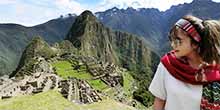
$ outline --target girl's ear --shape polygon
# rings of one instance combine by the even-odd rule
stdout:
[[[200,53],[201,49],[200,51],[200,48],[198,44],[192,44],[192,46],[193,50],[197,52],[198,53]]]
[[[193,50],[197,50],[196,51],[199,49],[199,45],[198,44],[194,44],[193,42],[192,46]]]

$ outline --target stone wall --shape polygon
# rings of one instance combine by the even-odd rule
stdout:
[[[90,103],[97,102],[101,100],[101,98],[97,93],[97,91],[92,88],[85,80],[80,80],[75,78],[71,78],[67,80],[62,80],[59,82],[59,86],[61,89],[60,93],[66,98],[70,101],[80,103]]]
[[[0,84],[0,97],[2,98],[7,97],[11,97],[19,95],[25,95],[32,94],[49,90],[58,87],[58,83],[60,79],[59,77],[54,74],[48,73],[36,72],[38,73],[35,73],[31,76],[26,76],[21,80],[11,79],[7,78],[3,79],[2,84],[1,86]]]

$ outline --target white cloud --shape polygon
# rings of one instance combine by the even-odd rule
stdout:
[[[47,21],[52,19],[57,18],[61,15],[64,15],[68,13],[72,13],[79,14],[86,9],[80,4],[79,3],[72,0],[44,0],[41,2],[34,0],[30,0],[26,1],[22,0],[1,0],[0,2],[0,6],[1,5],[5,7],[8,6],[8,9],[4,9],[5,10],[10,10],[6,13],[4,13],[0,15],[0,23],[16,23],[21,24],[27,26],[33,26]],[[3,8],[0,12],[2,13],[3,11]],[[10,5],[10,9],[9,7]]]
[[[82,12],[86,9],[86,7],[79,3],[73,0],[55,0],[55,3],[58,8],[62,10],[68,11],[70,13],[80,14]]]
[[[13,4],[17,2],[17,0],[1,0],[0,3],[0,5],[6,5]]]
[[[171,5],[176,5],[181,3],[181,4],[185,2],[189,2],[188,3],[192,1],[193,0],[104,0],[104,1],[100,3],[95,7],[92,10],[96,12],[97,11],[103,11],[110,8],[115,7],[115,6],[121,9],[122,8],[126,9],[128,7],[132,7],[136,9],[139,8],[159,8],[159,10],[164,11],[170,8]]]
[[[48,21],[48,20],[56,18],[58,16],[56,10],[46,7],[41,6],[44,5],[45,4],[42,4],[35,5],[22,2],[20,2],[15,5],[15,10],[16,20],[27,26],[35,25],[41,23]],[[41,5],[39,6],[37,5]]]
[[[42,23],[55,18],[59,17],[60,15],[64,15],[68,13],[74,13],[78,15],[84,11],[85,9],[90,10],[93,12],[104,11],[113,7],[123,8],[126,9],[127,7],[140,8],[159,8],[160,10],[164,10],[168,9],[171,5],[175,5],[181,3],[188,2],[188,3],[192,1],[193,0],[102,0],[101,2],[92,5],[88,3],[89,4],[80,4],[79,0],[0,0],[0,6],[1,4],[0,11],[0,22],[2,23],[6,22],[7,23],[16,23],[28,26],[32,26],[37,24]],[[8,10],[6,14],[4,10]]]
[[[220,2],[220,0],[211,0],[215,2]]]

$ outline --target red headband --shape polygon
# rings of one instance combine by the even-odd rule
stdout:
[[[187,31],[187,34],[191,36],[195,41],[200,42],[201,41],[201,37],[197,31],[196,30],[194,26],[188,21],[184,19],[181,19],[177,21],[175,25],[179,27],[185,31],[186,33]]]

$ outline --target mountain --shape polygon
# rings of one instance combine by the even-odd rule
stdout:
[[[8,74],[13,71],[16,67],[18,63],[21,56],[22,52],[27,45],[31,41],[33,37],[38,36],[43,36],[45,40],[49,43],[52,43],[63,40],[72,24],[74,22],[75,16],[70,16],[66,18],[60,18],[48,21],[49,22],[32,27],[26,27],[21,25],[15,24],[0,24],[0,75],[7,74]]]
[[[147,67],[152,66],[154,61],[155,60],[159,58],[155,57],[154,57],[155,59],[150,59],[153,58],[152,56],[158,56],[149,48],[147,43],[139,37],[125,32],[116,31],[112,31],[112,30],[106,27],[100,22],[99,22],[93,14],[89,11],[84,11],[75,21],[68,34],[66,40],[68,40],[72,42],[75,47],[79,50],[79,53],[85,56],[92,56],[103,62],[108,62],[116,64],[128,69],[135,70],[144,71],[146,72]]]
[[[10,76],[10,78],[14,78],[23,82],[27,81],[27,83],[19,83],[23,86],[27,87],[29,83],[28,79],[34,80],[39,78],[37,84],[41,84],[40,80],[44,82],[44,78],[53,77],[49,75],[54,73],[55,77],[61,77],[60,83],[46,86],[41,87],[36,85],[32,92],[36,94],[36,91],[45,91],[45,88],[52,88],[56,87],[61,88],[61,94],[70,101],[79,101],[82,103],[94,102],[104,99],[100,97],[104,94],[111,98],[126,104],[130,105],[135,102],[132,106],[137,106],[137,103],[142,103],[146,106],[150,106],[152,102],[153,98],[146,89],[149,85],[153,71],[155,71],[157,63],[159,62],[159,56],[150,49],[141,37],[135,36],[135,35],[119,31],[114,31],[109,28],[104,26],[90,11],[84,11],[81,15],[76,18],[64,41],[56,43],[51,46],[44,41],[41,37],[36,37],[28,44],[23,53],[17,68]],[[94,93],[90,94],[92,91],[85,93],[89,96],[78,96],[76,93],[72,94],[71,86],[80,90],[84,83],[89,86],[85,88],[97,89],[101,95],[93,95],[95,94],[99,94],[94,91]],[[106,90],[112,89],[112,91],[115,95],[106,91]],[[67,84],[59,85],[59,84],[71,82],[71,85]],[[67,86],[71,87],[70,89],[63,88]],[[74,83],[79,85],[76,88]],[[83,91],[79,91],[80,95]],[[68,98],[70,97],[76,97],[74,98]],[[136,94],[132,93],[136,92]],[[83,98],[76,98],[81,97]]]
[[[168,10],[164,13],[164,15],[168,20],[168,26],[172,25],[175,22],[181,17],[187,14],[190,14],[199,17],[203,19],[220,19],[220,14],[218,10],[219,10],[220,3],[217,3],[210,0],[194,0],[193,2],[189,3],[185,3],[180,5],[174,6],[173,6]]]
[[[171,27],[178,19],[187,14],[191,14],[199,17],[205,19],[220,19],[220,14],[218,10],[220,10],[220,3],[217,3],[210,0],[194,0],[190,3],[186,3],[173,6],[169,9],[163,12],[162,12],[157,9],[150,8],[146,9],[147,8],[136,9],[130,8],[132,7],[125,9],[119,9],[115,7],[106,11],[102,12],[97,12],[96,15],[102,23],[113,29],[118,30],[120,30],[128,32],[144,37],[149,44],[151,44],[151,48],[153,48],[158,54],[162,55],[170,49],[167,36],[169,31]],[[161,44],[165,45],[161,47],[160,43]]]
[[[108,10],[104,12],[99,12],[95,13],[102,23],[109,27],[110,27],[115,30],[119,30],[136,34],[145,38],[147,42],[151,44],[151,48],[156,49],[158,48],[158,46],[153,44],[158,44],[161,38],[162,40],[164,33],[163,29],[166,28],[165,22],[166,23],[167,22],[163,15],[163,12],[161,12],[157,9],[152,8],[148,9],[143,8],[136,10],[130,7],[126,9],[119,9],[115,7],[113,8]]]
[[[35,37],[27,46],[22,54],[21,59],[20,57],[20,61],[17,68],[16,69],[11,75],[10,73],[10,77],[12,77],[16,75],[17,76],[23,76],[23,74],[30,75],[32,72],[33,74],[33,65],[38,61],[34,58],[36,57],[40,57],[39,56],[43,57],[47,59],[50,58],[56,54],[54,50],[52,50],[52,48],[40,37]]]

